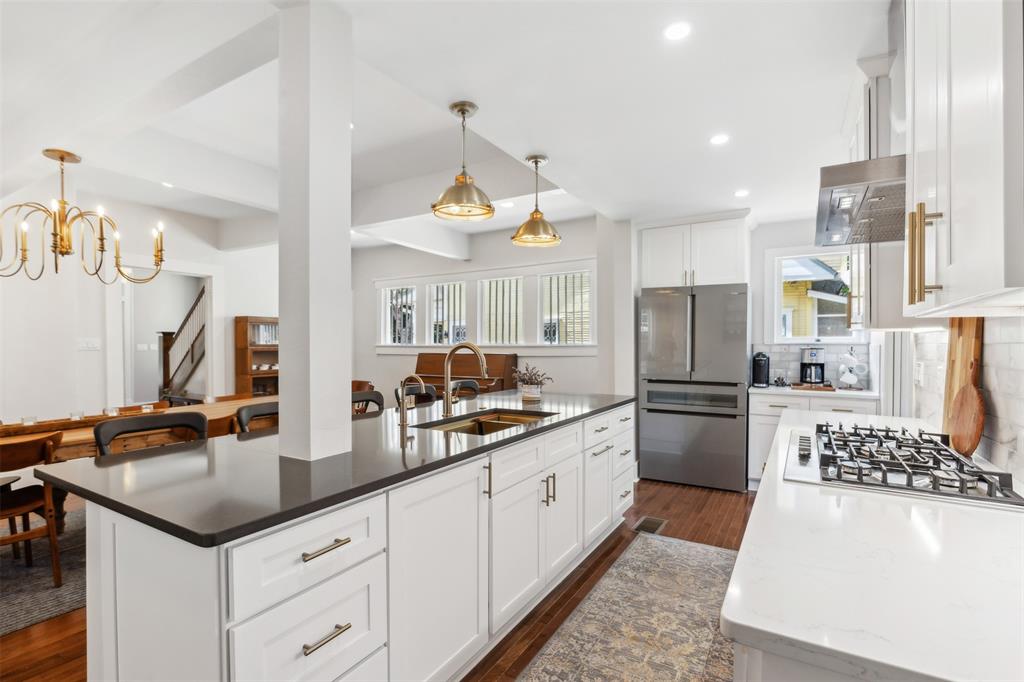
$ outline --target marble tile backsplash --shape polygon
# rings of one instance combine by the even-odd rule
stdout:
[[[986,407],[986,419],[983,437],[977,453],[997,466],[1012,473],[1018,487],[1024,483],[1024,454],[1021,447],[1024,436],[1024,317],[986,318],[982,354],[981,388]],[[943,408],[948,332],[942,331],[915,334],[914,341],[916,379],[914,394],[914,416],[931,422],[941,429]]]
[[[801,345],[769,345],[753,344],[751,353],[764,352],[770,357],[770,376],[772,380],[781,374],[790,383],[800,382],[800,372]],[[865,387],[871,387],[870,366],[870,346],[866,344],[854,344],[850,345],[831,345],[825,346],[825,379],[838,386],[839,366],[843,363],[841,359],[852,347],[858,359],[869,368],[869,373],[861,378]]]

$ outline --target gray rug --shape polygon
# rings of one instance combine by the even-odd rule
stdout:
[[[545,645],[518,679],[530,681],[571,680],[632,680],[731,682],[733,662],[731,643],[720,634],[718,627],[719,614],[736,556],[734,551],[641,532]]]
[[[45,538],[32,540],[33,567],[25,567],[24,554],[15,561],[10,545],[0,547],[0,635],[14,631],[85,606],[86,596],[86,549],[85,510],[76,510],[67,513],[65,532],[58,536],[63,584],[59,589],[53,586],[50,560],[49,543]],[[42,524],[40,517],[34,517],[31,522],[33,526]],[[7,534],[8,530],[5,521],[0,528],[0,533]]]

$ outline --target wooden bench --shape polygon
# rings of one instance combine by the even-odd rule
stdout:
[[[517,367],[517,354],[485,353],[488,374],[486,378],[481,375],[478,358],[472,352],[460,351],[453,359],[451,380],[464,379],[474,379],[480,384],[480,393],[486,393],[507,390],[515,387],[512,370]],[[445,353],[426,352],[417,354],[415,372],[425,382],[433,385],[440,396],[444,388],[443,369]]]

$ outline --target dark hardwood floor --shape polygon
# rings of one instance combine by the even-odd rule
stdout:
[[[652,516],[667,521],[658,534],[738,550],[755,495],[643,480],[638,485],[634,505],[626,512],[626,522],[522,620],[467,676],[465,680],[514,680],[525,668],[562,623],[585,597],[637,535],[631,528],[644,516]]]
[[[637,534],[631,528],[645,515],[667,520],[659,534],[738,550],[755,495],[641,480],[638,486],[635,503],[626,514],[626,523],[611,536],[549,595],[467,676],[466,680],[514,680],[559,626],[585,597]],[[0,637],[0,680],[7,682],[30,680],[86,681],[86,609],[79,609]]]

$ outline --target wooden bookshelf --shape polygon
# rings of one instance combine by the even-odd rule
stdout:
[[[234,328],[235,348],[235,393],[250,393],[254,395],[276,395],[278,391],[278,317],[236,316]],[[269,364],[270,369],[260,369]]]

